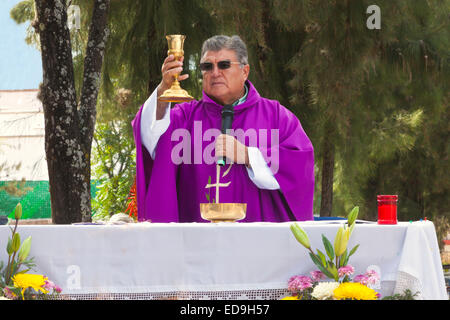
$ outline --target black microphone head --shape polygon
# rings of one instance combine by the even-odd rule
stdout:
[[[234,110],[233,106],[229,105],[225,105],[222,110],[221,112],[222,116],[222,133],[226,133],[226,130],[231,128],[233,120]]]
[[[229,116],[229,115],[233,116],[234,112],[234,107],[231,105],[224,105],[222,111],[221,110],[222,117]]]

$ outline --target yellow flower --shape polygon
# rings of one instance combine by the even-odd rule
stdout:
[[[348,282],[344,283],[341,283],[338,288],[334,289],[334,297],[339,300],[345,299],[368,300],[377,300],[377,292],[370,288],[362,284],[358,283],[353,283]]]
[[[23,273],[25,274],[17,274],[12,278],[14,286],[17,288],[21,288],[22,290],[22,298],[24,293],[27,288],[32,288],[36,291],[40,291],[45,294],[49,292],[45,289],[43,287],[47,278],[42,275],[31,274],[27,274]]]
[[[282,300],[300,300],[298,296],[287,296],[281,299]]]

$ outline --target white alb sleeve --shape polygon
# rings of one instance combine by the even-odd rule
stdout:
[[[248,153],[249,161],[251,168],[246,167],[249,177],[258,188],[263,189],[274,190],[281,189],[277,181],[272,172],[268,166],[261,152],[258,148],[254,147],[248,147]]]
[[[141,117],[141,122],[140,126],[142,143],[146,148],[149,153],[154,160],[155,158],[155,150],[159,139],[162,134],[166,131],[169,126],[170,122],[170,107],[171,103],[168,103],[163,119],[157,120],[156,121],[157,98],[157,89],[155,89],[151,95],[144,104]]]

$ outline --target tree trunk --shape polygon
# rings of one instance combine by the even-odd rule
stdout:
[[[43,104],[45,123],[45,147],[51,197],[52,223],[61,224],[91,220],[90,194],[90,151],[95,121],[95,111],[105,40],[106,17],[109,6],[109,0],[99,0],[95,1],[93,18],[89,36],[89,42],[86,56],[82,95],[79,106],[77,106],[70,34],[67,25],[67,10],[65,1],[53,0],[36,0],[36,20],[32,23],[40,37],[43,72],[43,82],[40,87],[40,98]]]
[[[333,189],[334,167],[335,162],[334,159],[335,153],[335,149],[333,141],[333,137],[335,132],[334,128],[334,124],[329,121],[325,127],[325,133],[324,140],[322,148],[323,148],[322,179],[321,184],[321,201],[320,216],[332,216]]]
[[[91,221],[91,191],[90,187],[91,173],[91,168],[90,163],[92,142],[94,133],[96,118],[96,108],[97,100],[101,79],[101,73],[104,53],[109,33],[107,26],[107,22],[110,0],[96,0],[94,7],[89,32],[88,42],[84,64],[84,73],[79,110],[81,139],[80,141],[85,161],[87,165],[83,167],[83,175],[84,179],[81,190],[82,194],[81,201],[81,215],[82,221]]]

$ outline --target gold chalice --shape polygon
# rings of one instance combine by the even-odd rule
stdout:
[[[176,74],[174,81],[169,89],[165,90],[161,96],[158,99],[163,102],[177,102],[175,103],[183,102],[187,102],[193,100],[193,97],[189,95],[187,91],[181,88],[180,83],[178,79],[179,74]],[[183,57],[184,53],[183,47],[186,36],[184,35],[167,35],[166,38],[168,42],[168,55],[174,55],[175,59],[179,61]]]

